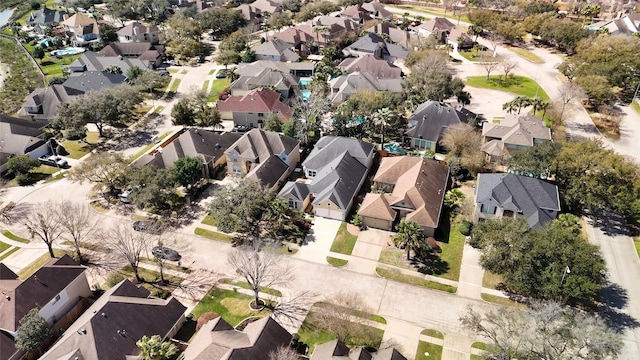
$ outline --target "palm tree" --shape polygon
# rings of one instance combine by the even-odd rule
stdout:
[[[518,109],[518,105],[514,99],[504,104],[503,103],[502,109],[505,110],[510,114],[514,112]]]
[[[542,117],[544,117],[546,110],[550,105],[549,103],[543,100],[539,97],[535,97],[532,99],[530,99],[530,103],[533,108],[534,114],[535,116],[540,110],[541,112],[542,109],[543,113]]]
[[[399,247],[404,247],[406,250],[407,260],[410,260],[410,253],[411,249],[416,249],[426,244],[424,241],[424,233],[421,227],[416,223],[409,220],[403,219],[397,226],[397,234],[393,236],[392,240],[393,240],[395,245]]]
[[[470,35],[474,36],[474,42],[478,42],[477,41],[478,36],[482,34],[484,31],[484,30],[481,26],[477,25],[470,25],[467,32]]]
[[[380,126],[381,142],[381,150],[385,149],[384,148],[384,134],[388,119],[396,115],[394,112],[387,107],[377,110],[373,117],[374,126]]]
[[[178,351],[176,346],[169,342],[163,341],[159,335],[154,335],[150,338],[145,335],[142,339],[136,342],[137,347],[140,349],[139,360],[167,360],[173,357]]]

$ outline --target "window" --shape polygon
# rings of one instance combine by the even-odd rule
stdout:
[[[311,177],[315,177],[316,175],[316,171],[312,170],[308,170],[308,176]]]
[[[291,209],[297,209],[297,201],[296,201],[293,199],[289,198],[288,201],[288,207]]]
[[[238,155],[235,153],[233,153],[232,156],[232,160],[233,162],[237,162],[238,160]]]
[[[421,139],[415,139],[415,147],[418,148],[427,149],[431,149],[432,145],[432,141],[425,140]]]
[[[497,209],[497,207],[495,206],[483,204],[481,206],[481,213],[490,214],[495,214]]]
[[[52,302],[52,305],[57,303],[60,299],[61,298],[59,294],[57,295],[56,295]]]
[[[258,113],[259,118],[260,117],[263,117],[264,115],[264,113]]]
[[[233,167],[232,171],[234,172],[232,173],[240,173],[240,168],[239,166],[234,164]]]

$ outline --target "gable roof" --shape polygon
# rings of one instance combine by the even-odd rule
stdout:
[[[219,111],[234,112],[268,113],[273,112],[277,113],[284,122],[293,116],[293,109],[283,103],[279,100],[280,94],[267,88],[259,88],[261,89],[256,89],[242,96],[230,96],[225,101],[219,102],[216,105]]]
[[[31,14],[26,22],[32,26],[35,25],[50,25],[64,21],[68,13],[62,10],[58,10],[50,9],[45,6],[41,10]]]
[[[0,281],[0,291],[5,295],[0,298],[0,328],[10,331],[16,331],[19,326],[19,322],[31,309],[44,307],[57,295],[77,278],[87,270],[66,255],[59,259],[52,259],[35,273],[23,282],[16,277],[11,279],[13,272],[9,272],[7,268],[0,269],[3,277]]]
[[[368,54],[363,56],[352,58],[346,58],[337,66],[344,69],[349,73],[358,72],[368,73],[378,78],[401,78],[402,74],[402,70],[396,66],[383,59],[378,58],[372,54]]]
[[[284,73],[279,70],[263,68],[255,75],[241,75],[228,87],[232,90],[235,89],[250,90],[259,87],[272,87],[280,91],[289,91],[292,86],[297,86],[299,79],[289,73]]]
[[[519,213],[525,218],[531,228],[537,228],[541,227],[546,223],[554,219],[546,211],[560,211],[560,205],[559,194],[557,186],[538,179],[507,173],[500,173],[496,174],[478,174],[478,179],[476,187],[475,202],[497,206]]]
[[[312,26],[328,26],[329,33],[332,34],[342,31],[356,31],[360,29],[360,26],[356,23],[348,19],[326,15],[322,16],[319,16],[310,21]]]
[[[163,47],[159,45],[155,45],[149,42],[134,42],[126,43],[114,42],[107,45],[102,49],[98,53],[99,55],[109,57],[119,56],[130,57],[138,57],[146,53],[151,50],[157,52],[159,56],[161,52],[156,49],[158,48],[163,49]]]
[[[216,161],[223,156],[228,147],[238,140],[242,135],[238,133],[226,132],[222,134],[202,129],[189,128],[174,140],[153,154],[146,154],[139,158],[134,164],[139,167],[149,164],[154,164],[158,169],[170,168],[178,159],[186,157],[202,157],[205,162]]]
[[[449,176],[449,168],[435,160],[425,158],[405,156],[397,157],[386,157],[382,159],[378,170],[374,178],[374,182],[394,185],[393,190],[385,199],[391,207],[400,203],[404,203],[401,207],[414,209],[408,213],[406,218],[426,227],[437,228],[438,226]]]
[[[383,4],[377,1],[374,1],[370,2],[366,2],[362,4],[362,8],[366,10],[370,13],[380,18],[392,18],[393,14],[393,13],[389,11],[385,8]]]
[[[97,24],[96,20],[83,14],[78,12],[62,22],[60,23],[63,25],[69,26],[71,27],[89,25],[93,24]]]
[[[351,51],[374,53],[379,47],[383,47],[389,55],[398,58],[406,58],[408,54],[408,51],[397,45],[389,43],[377,34],[369,32],[355,42],[342,51],[350,55]]]
[[[429,100],[418,107],[407,121],[411,128],[405,132],[407,136],[413,138],[418,138],[433,141],[438,141],[444,129],[448,127],[462,123],[468,123],[474,114],[470,112],[462,112],[441,103]]]
[[[363,179],[368,174],[368,168],[359,161],[354,158],[348,151],[345,150],[333,160],[319,170],[310,185],[311,192],[316,195],[312,203],[317,206],[324,201],[329,200],[341,210],[347,210],[359,190]]]
[[[235,71],[236,74],[240,76],[256,76],[266,69],[277,71],[286,74],[290,74],[297,70],[302,70],[313,71],[315,66],[313,63],[303,62],[296,62],[290,63],[268,60],[259,60],[252,63],[243,63],[239,64]],[[296,77],[292,75],[292,79],[296,79]]]
[[[313,149],[302,164],[305,168],[317,171],[325,166],[335,159],[341,154],[346,151],[354,158],[364,165],[366,161],[371,155],[375,148],[373,144],[361,141],[357,139],[337,136],[323,136],[315,145]]]
[[[482,133],[484,137],[500,139],[503,143],[516,145],[531,146],[535,145],[535,139],[551,140],[551,130],[545,126],[542,120],[530,114],[524,115],[509,114],[499,123],[492,123],[488,122],[483,124]]]
[[[450,31],[455,28],[455,24],[454,24],[446,18],[440,17],[436,17],[428,21],[421,23],[418,27],[426,30],[430,32],[446,31]]]
[[[342,75],[330,80],[331,95],[331,101],[334,103],[346,101],[349,96],[359,91],[368,89],[375,92],[382,91],[386,91],[398,93],[403,91],[401,78],[384,78],[376,77],[376,75],[359,71],[358,71],[343,75]]]
[[[398,44],[405,47],[409,47],[409,41],[415,34],[414,32],[406,31],[398,28],[391,23],[387,22],[383,22],[375,25],[366,31],[375,33],[379,35],[384,34],[388,35],[389,39],[394,43]]]
[[[389,203],[388,198],[385,194],[367,193],[360,207],[358,214],[361,216],[363,216],[392,221],[395,219],[396,213],[390,206]]]
[[[151,33],[158,33],[159,30],[157,26],[154,25],[148,26],[136,21],[135,21],[128,24],[122,28],[116,31],[118,35],[127,36],[133,36],[137,34],[135,28],[137,28],[138,34]]]
[[[149,61],[139,59],[123,57],[124,56],[103,56],[97,53],[88,51],[83,53],[81,57],[77,59],[69,65],[72,77],[78,70],[83,71],[103,71],[113,65],[118,66],[122,71],[125,75],[131,67],[138,67],[142,69],[147,69],[151,67]]]
[[[257,55],[272,56],[279,56],[281,59],[281,61],[288,61],[295,62],[299,61],[300,57],[297,53],[294,52],[290,49],[291,45],[287,42],[277,39],[273,39],[262,44],[252,47],[252,49]]]
[[[280,3],[269,0],[257,0],[253,2],[250,5],[257,9],[261,12],[268,12],[272,14],[278,12],[280,12],[282,7]]]
[[[408,360],[399,352],[393,348],[386,348],[370,354],[366,349],[361,347],[351,350],[341,342],[337,340],[333,340],[331,341],[317,345],[311,355],[310,360],[340,360],[338,359],[350,360]]]
[[[293,46],[298,44],[310,42],[315,40],[312,29],[309,25],[299,24],[294,27],[291,27],[277,32],[272,35],[272,39],[277,39],[288,43]]]
[[[84,92],[62,85],[58,84],[41,88],[37,88],[28,95],[25,99],[25,101],[18,112],[18,116],[25,118],[31,118],[41,120],[53,120],[57,114],[58,105],[72,102],[75,96],[82,95]],[[28,111],[27,107],[36,108],[41,107],[40,112],[35,114]]]
[[[75,91],[84,93],[90,91],[95,91],[108,88],[112,88],[118,85],[125,83],[126,79],[126,76],[119,74],[109,73],[102,71],[86,71],[68,78],[63,84],[64,88],[76,90]]]
[[[5,164],[12,155],[23,155],[40,146],[46,142],[40,138],[44,132],[43,128],[48,125],[48,121],[44,120],[34,120],[34,121],[16,118],[0,115],[0,165]]]
[[[354,5],[348,6],[338,15],[345,17],[351,18],[352,20],[359,21],[364,21],[371,20],[371,18],[368,11],[364,9],[361,5],[356,4]]]
[[[281,198],[287,195],[291,195],[295,199],[299,201],[303,201],[306,199],[310,192],[309,186],[304,183],[290,181],[285,184],[281,190],[277,195],[277,197]]]
[[[292,335],[271,317],[266,317],[248,324],[243,331],[237,331],[221,318],[219,317],[206,323],[194,337],[184,353],[184,360],[251,360],[267,358],[269,353],[278,349],[289,345]]]
[[[145,335],[150,336],[158,334],[162,337],[166,336],[183,318],[186,307],[172,297],[166,300],[153,298],[149,298],[149,291],[143,288],[138,288],[128,280],[124,280],[106,292],[82,315],[67,329],[59,340],[40,359],[46,360],[75,359],[89,359],[122,360],[128,355],[137,355],[139,351],[135,343]]]

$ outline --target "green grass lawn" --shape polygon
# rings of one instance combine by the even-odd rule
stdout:
[[[484,88],[508,92],[532,98],[536,96],[536,90],[539,97],[545,101],[550,101],[550,98],[542,88],[538,88],[538,84],[533,79],[526,77],[514,75],[510,75],[508,83],[504,82],[503,75],[491,75],[488,81],[485,76],[476,76],[468,77],[465,82],[468,86],[480,88]]]
[[[160,280],[160,274],[158,271],[150,270],[145,268],[139,267],[138,270],[139,275],[145,282],[152,283]],[[165,282],[166,281],[174,285],[178,285],[184,280],[183,278],[171,275],[164,273]],[[133,271],[130,265],[126,265],[123,269],[120,270],[121,273],[132,280],[134,279]]]
[[[16,235],[7,230],[3,230],[5,231],[2,231],[2,235],[12,240],[17,241],[23,243],[30,243],[30,240],[28,239],[23,238]]]
[[[202,91],[207,92],[209,85],[209,80],[207,80],[203,83],[202,87]]]
[[[229,235],[222,233],[209,230],[197,227],[194,231],[194,234],[205,237],[210,239],[217,240],[230,243],[233,241],[233,237]]]
[[[153,113],[156,114],[158,114],[166,107],[162,106],[158,106],[154,109]]]
[[[357,236],[353,235],[347,231],[347,223],[343,222],[340,226],[335,238],[333,242],[330,251],[340,253],[342,254],[351,255],[352,252],[357,240]]]
[[[0,253],[8,249],[11,245],[5,243],[0,241]]]
[[[181,82],[181,79],[177,79],[177,77],[171,84],[169,91],[175,93],[177,90]]]
[[[17,251],[21,249],[20,247],[13,247],[13,248],[2,255],[0,257],[0,261],[1,261],[5,259]]]
[[[636,113],[640,114],[640,103],[637,102],[639,101],[634,101],[631,103],[631,107]]]
[[[488,288],[495,289],[498,284],[504,281],[503,277],[501,275],[495,274],[487,270],[485,270],[483,278],[483,281],[482,286],[486,288]]]
[[[156,144],[152,143],[147,145],[139,151],[131,158],[131,162],[133,162],[146,153]]]
[[[640,257],[640,237],[636,237],[638,236],[634,237],[634,243],[636,251],[639,257]]]
[[[167,71],[172,74],[178,73],[181,70],[173,68],[169,68]]]
[[[448,235],[448,242],[437,241],[441,248],[441,252],[439,255],[440,260],[448,264],[448,270],[440,275],[433,274],[450,280],[458,281],[459,279],[462,256],[465,241],[465,237],[460,233],[459,228],[460,224],[459,222],[455,222]]]
[[[502,305],[514,307],[522,309],[526,309],[526,305],[513,301],[507,298],[502,297],[488,294],[484,293],[481,293],[481,298],[486,301]]]
[[[218,221],[214,219],[211,215],[207,215],[202,221],[201,223],[207,225],[212,226],[216,226],[217,228],[218,222]]]
[[[442,352],[443,348],[442,346],[422,341],[420,341],[418,347],[416,351],[416,360],[438,360],[442,358]]]
[[[467,50],[460,50],[458,53],[466,59],[473,62],[479,61],[483,59],[484,58],[491,57],[496,62],[501,60],[501,58],[499,57],[493,58],[493,52],[489,50],[479,51],[474,50],[472,49]]]
[[[424,329],[421,333],[421,335],[431,336],[432,337],[440,339],[444,339],[444,334],[439,331],[431,329]]]
[[[533,63],[537,64],[541,64],[545,63],[545,61],[534,53],[526,49],[520,47],[512,46],[507,46],[509,45],[505,46],[511,51],[515,53],[521,57]]]
[[[223,79],[217,79],[213,80],[213,82],[207,101],[210,102],[214,102],[218,100],[218,95],[224,91],[224,90],[230,86],[230,81],[227,77]]]
[[[216,73],[217,69],[213,69],[209,71],[208,75],[214,75]]]
[[[386,319],[383,317],[375,314],[359,311],[355,315],[355,316],[382,324],[386,325]],[[314,307],[324,309],[326,308],[330,309],[332,308],[337,310],[335,311],[342,312],[351,311],[351,309],[330,303],[326,302],[319,302],[314,304]]]
[[[260,311],[252,310],[249,305],[254,297],[230,290],[225,290],[213,287],[197,305],[192,312],[196,319],[205,312],[215,312],[234,327],[247,317],[254,316],[262,318],[269,315],[270,311],[266,308]]]
[[[220,280],[222,283],[231,285],[239,287],[245,289],[250,289],[249,285],[247,282],[243,281],[238,281],[226,278]],[[267,294],[276,296],[281,297],[282,295],[281,291],[277,290],[277,289],[261,287],[260,292]]]
[[[27,266],[22,269],[18,274],[20,280],[24,280],[31,276],[43,266],[51,259],[50,255],[47,251],[46,253],[42,255]],[[62,250],[53,248],[53,252],[57,259],[58,258],[68,253]]]
[[[68,156],[75,159],[79,159],[90,152],[95,146],[99,141],[99,132],[88,132],[86,137],[84,141],[76,140],[66,140],[63,142],[61,144],[69,154]]]
[[[420,286],[442,291],[451,293],[455,293],[457,289],[452,286],[424,279],[420,277],[403,274],[401,272],[377,267],[376,270],[377,274],[382,277],[391,280],[406,283],[412,285]]]
[[[187,74],[188,70],[184,69],[180,71],[180,75],[181,73],[182,75]]]
[[[328,256],[327,255],[326,259],[329,264],[336,267],[342,267],[347,265],[348,263],[348,261],[346,260]]]

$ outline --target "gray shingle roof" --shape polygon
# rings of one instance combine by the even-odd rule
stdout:
[[[123,57],[115,56],[103,56],[93,52],[85,52],[82,56],[69,65],[69,69],[73,72],[90,71],[103,71],[113,65],[117,65],[122,71],[125,75],[131,67],[138,67],[142,69],[146,69],[150,68],[149,61]]]
[[[65,11],[61,10],[55,10],[44,7],[43,9],[37,12],[31,14],[27,20],[27,24],[33,26],[37,24],[40,25],[44,25],[48,26],[53,24],[63,22],[65,15],[69,15]]]
[[[363,179],[367,174],[368,168],[353,157],[346,151],[345,151],[319,170],[310,186],[311,192],[316,194],[312,204],[317,205],[328,199],[342,210],[347,210],[351,202],[359,190],[359,186]]]
[[[337,340],[333,340],[316,346],[309,360],[337,360],[341,359],[348,360],[408,360],[399,352],[393,348],[385,348],[373,353],[370,353],[365,349],[361,347],[351,350],[342,343]]]
[[[323,136],[316,144],[311,152],[302,164],[306,168],[313,170],[318,170],[325,166],[344,152],[346,151],[353,157],[359,161],[364,165],[367,159],[374,150],[374,145],[370,143],[364,142],[353,138],[330,136]]]
[[[111,88],[121,84],[125,83],[126,79],[125,75],[108,73],[101,71],[88,71],[69,77],[63,84],[64,87],[75,90],[79,92],[97,91],[102,89]]]
[[[358,71],[371,74],[372,75],[379,78],[400,78],[402,75],[402,70],[394,65],[383,59],[376,58],[374,55],[367,55],[354,58],[348,58],[343,61],[337,66],[344,69],[348,72],[351,73]]]
[[[560,211],[560,205],[558,187],[542,180],[508,173],[501,173],[499,174],[478,174],[477,188],[475,198],[475,202],[496,206],[519,213],[526,219],[530,227],[534,228],[538,228],[555,218],[549,215],[546,211]]]
[[[465,113],[459,111],[444,104],[429,100],[418,107],[407,121],[411,128],[406,132],[407,137],[418,138],[433,141],[438,141],[444,129],[450,126],[469,122],[473,113],[469,112]]]
[[[287,91],[293,86],[297,86],[299,79],[291,74],[272,69],[262,69],[254,75],[242,75],[230,85],[230,89],[237,89],[250,90],[259,87],[272,87],[280,91]]]
[[[364,72],[353,72],[353,73],[342,75],[330,81],[331,95],[331,102],[336,103],[346,101],[350,95],[362,90],[371,90],[375,92],[382,91],[387,91],[395,93],[398,93],[403,91],[401,78],[382,78],[376,77],[376,75]]]
[[[545,126],[542,120],[532,115],[521,115],[509,114],[499,123],[484,123],[482,131],[484,137],[499,139],[506,144],[510,144],[528,146],[533,146],[536,139],[543,140],[551,140],[551,130]]]
[[[58,105],[72,102],[75,96],[81,95],[85,92],[58,84],[41,88],[37,88],[27,96],[21,108],[18,113],[18,116],[23,117],[32,117],[39,120],[53,120],[57,114]],[[34,114],[28,112],[27,107],[37,108],[41,106],[41,110],[40,113]]]
[[[276,197],[282,197],[286,195],[293,195],[294,198],[299,201],[302,201],[309,195],[310,191],[308,184],[290,181],[286,183]]]
[[[276,56],[280,56],[283,61],[288,61],[295,62],[300,59],[299,55],[294,52],[290,49],[291,45],[288,43],[277,39],[273,39],[269,41],[259,45],[253,47],[252,49],[256,54],[261,55]]]
[[[361,52],[365,52],[373,54],[379,46],[383,46],[387,50],[386,52],[391,56],[398,58],[406,58],[409,52],[400,46],[386,42],[383,38],[378,35],[374,33],[369,32],[354,43],[347,47],[346,50],[348,54],[350,50]]]

